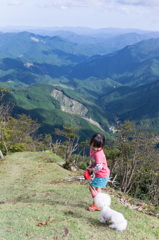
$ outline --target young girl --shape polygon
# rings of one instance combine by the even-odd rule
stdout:
[[[102,192],[101,189],[101,188],[105,188],[107,184],[109,178],[110,172],[109,167],[108,169],[107,164],[106,157],[103,151],[103,148],[105,144],[105,138],[102,134],[98,133],[97,133],[93,135],[91,140],[90,143],[90,154],[91,160],[90,164],[87,169],[88,169],[90,173],[94,172],[95,173],[95,177],[91,183],[91,187],[90,185],[89,188],[93,199],[95,197],[98,192]],[[89,208],[88,207],[89,211],[94,211],[99,210],[101,209],[97,207],[93,201],[93,203]]]

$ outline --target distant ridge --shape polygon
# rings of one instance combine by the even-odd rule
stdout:
[[[135,121],[139,121],[144,117],[152,121],[159,122],[158,97],[159,63],[159,37],[157,32],[152,32],[140,33],[133,32],[117,35],[113,37],[108,34],[107,36],[100,33],[96,35],[79,35],[75,33],[66,31],[58,31],[59,35],[49,36],[43,36],[39,34],[24,31],[16,33],[0,33],[0,87],[4,87],[14,90],[6,96],[5,100],[14,103],[13,115],[24,113],[28,114],[39,121],[42,125],[41,132],[46,133],[53,132],[55,128],[68,124],[79,126],[82,139],[85,139],[95,131],[100,131],[104,130],[108,137],[110,137],[112,128],[118,120],[123,121],[127,119]],[[50,96],[54,88],[60,92],[59,99],[55,99],[55,96]],[[76,109],[76,102],[79,108],[74,111],[74,106]],[[87,110],[83,116],[83,108]],[[69,104],[64,103],[68,100]],[[112,28],[107,30],[111,32]]]
[[[39,31],[43,32],[58,31],[68,31],[73,32],[79,34],[91,34],[91,35],[95,33],[111,33],[122,34],[126,33],[135,32],[141,34],[146,33],[153,32],[155,31],[147,30],[138,29],[128,28],[115,28],[111,27],[105,28],[99,28],[81,27],[77,27],[65,26],[61,27],[57,26],[48,27],[30,26],[3,26],[5,27],[0,27],[0,31],[7,32],[16,32],[29,31],[37,33]]]

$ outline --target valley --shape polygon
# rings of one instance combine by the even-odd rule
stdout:
[[[5,95],[4,101],[12,105],[12,115],[24,113],[29,114],[32,118],[37,120],[42,126],[40,130],[42,134],[47,133],[53,133],[55,128],[62,128],[63,125],[72,125],[80,127],[81,140],[89,139],[93,132],[103,132],[107,138],[111,138],[113,133],[110,129],[114,127],[117,119],[122,122],[127,119],[132,121],[139,122],[143,119],[148,119],[152,124],[154,129],[158,131],[159,113],[159,102],[158,98],[159,86],[159,34],[154,32],[144,33],[131,33],[133,32],[122,33],[114,32],[114,36],[104,33],[98,33],[91,35],[78,34],[74,32],[60,31],[62,32],[55,32],[50,35],[42,35],[31,32],[5,33],[0,33],[0,87],[4,87],[12,91]]]

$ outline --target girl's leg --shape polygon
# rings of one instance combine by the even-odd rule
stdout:
[[[97,191],[98,193],[102,193],[102,191],[100,187],[97,187]]]
[[[93,187],[93,190],[91,186],[89,186],[89,188],[93,199],[98,193],[101,193],[102,191],[100,187]],[[97,181],[100,180],[100,182],[103,184],[99,184],[103,187],[105,187],[109,179],[109,176],[103,179],[98,179],[97,180]],[[97,207],[94,202],[93,203],[89,208],[90,211],[100,210],[101,209]],[[98,177],[95,177],[95,179],[91,182],[96,185],[97,182],[96,183],[96,179]]]
[[[89,186],[89,189],[93,198],[98,194],[96,193],[101,193],[102,191],[100,187],[97,187]]]
[[[96,195],[97,193],[97,188],[92,186],[89,186],[89,189],[91,193],[93,199]]]
[[[96,190],[100,190],[96,187],[90,186],[89,185],[89,189],[91,193],[93,199],[97,194],[99,192]],[[96,211],[101,209],[95,205],[94,200],[93,203],[88,209],[90,211]]]

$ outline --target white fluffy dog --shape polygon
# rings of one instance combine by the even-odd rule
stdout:
[[[105,223],[107,221],[111,221],[112,224],[108,226],[111,228],[114,228],[118,231],[122,231],[126,229],[127,225],[127,221],[122,214],[114,210],[109,207],[111,202],[111,199],[109,195],[104,193],[99,193],[95,196],[94,200],[95,204],[99,207],[101,208],[100,221],[100,222]]]

